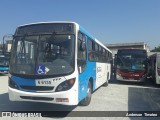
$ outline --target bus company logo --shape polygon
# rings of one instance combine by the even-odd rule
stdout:
[[[102,71],[102,68],[101,67],[97,67],[97,73]]]

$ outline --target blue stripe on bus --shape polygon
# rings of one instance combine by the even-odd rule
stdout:
[[[4,71],[8,71],[10,69],[7,67],[0,67],[0,72],[1,70]]]
[[[84,28],[80,26],[80,31],[92,39],[95,40],[95,38],[84,29]]]
[[[92,77],[93,79],[93,90],[95,90],[95,86],[96,80],[95,82],[96,78],[96,62],[87,62],[86,67],[86,69],[82,72],[84,73],[79,74],[79,91],[78,96],[79,94],[78,99],[80,101],[86,97],[87,95],[87,91],[89,79]]]
[[[30,79],[24,78],[13,76],[10,78],[19,86],[23,85],[26,86],[36,86],[35,79]]]

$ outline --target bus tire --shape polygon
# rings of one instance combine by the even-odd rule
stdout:
[[[145,82],[141,82],[138,84],[144,86],[145,84]]]
[[[107,78],[106,82],[102,85],[105,87],[109,86],[108,85],[109,73],[107,73]]]
[[[108,85],[108,80],[102,85],[105,87],[109,86]]]
[[[81,106],[88,106],[89,105],[91,101],[92,91],[91,82],[89,80],[88,86],[86,99],[85,97],[80,103]]]

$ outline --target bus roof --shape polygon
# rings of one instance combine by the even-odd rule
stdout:
[[[110,50],[97,39],[94,37],[81,26],[77,23],[76,22],[68,21],[50,21],[46,22],[36,22],[34,23],[24,24],[17,27],[21,27],[30,25],[43,24],[56,23],[71,23],[75,24],[78,29],[84,33],[89,37],[95,41],[100,45],[106,49],[111,53],[113,52]]]
[[[31,25],[42,24],[56,23],[72,23],[78,25],[78,23],[69,21],[50,21],[46,22],[38,22],[26,24],[24,24],[17,27],[20,27]]]
[[[110,50],[102,43],[97,39],[94,40],[100,45],[106,49],[111,53],[113,52]]]
[[[145,49],[139,48],[122,48],[117,50],[142,50],[147,51]]]

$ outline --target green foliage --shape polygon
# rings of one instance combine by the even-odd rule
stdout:
[[[157,47],[156,47],[152,50],[150,51],[153,52],[160,52],[160,46],[159,46]]]

